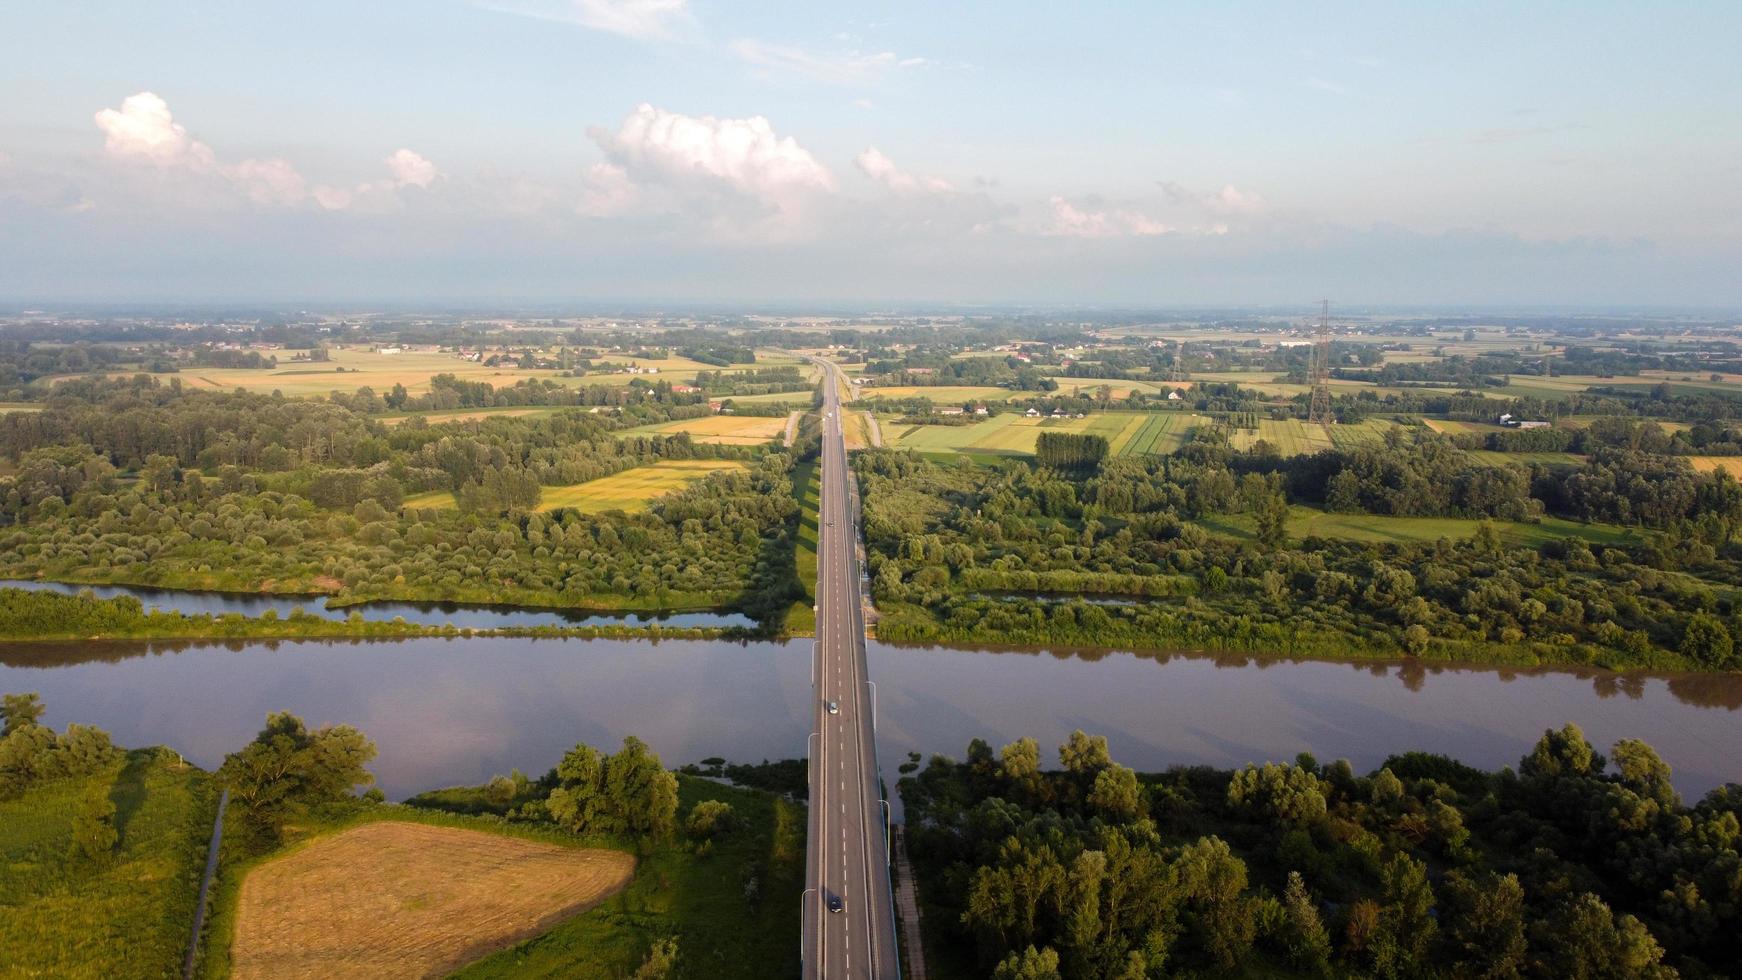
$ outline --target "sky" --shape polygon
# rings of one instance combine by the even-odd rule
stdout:
[[[1742,3],[1347,3],[1028,2],[847,4],[689,0],[416,0],[132,3],[65,0],[0,8],[0,303],[707,304],[738,306],[1090,305],[1384,305],[1742,309]]]

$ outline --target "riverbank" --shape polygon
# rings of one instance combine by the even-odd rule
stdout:
[[[260,615],[193,613],[148,609],[134,596],[100,598],[90,595],[8,588],[0,590],[0,637],[9,642],[61,642],[73,640],[328,639],[342,638],[379,639],[492,636],[507,637],[742,639],[767,638],[761,631],[740,627],[665,627],[656,622],[643,625],[545,625],[470,627],[407,622],[401,618],[372,621],[355,612],[343,619],[330,619],[294,609],[285,616],[270,608]]]
[[[1338,661],[1428,662],[1445,665],[1596,668],[1621,673],[1703,673],[1730,675],[1740,672],[1716,669],[1672,651],[1649,647],[1630,654],[1589,644],[1452,640],[1420,633],[1413,637],[1412,649],[1401,646],[1383,629],[1364,634],[1318,625],[1311,629],[1220,614],[1204,606],[1176,605],[1147,617],[1140,626],[1108,615],[1106,607],[1087,602],[1044,604],[1055,613],[1020,619],[978,617],[942,622],[923,607],[904,604],[880,605],[875,637],[894,644],[965,647],[986,645],[1111,651],[1229,653],[1296,659]]]

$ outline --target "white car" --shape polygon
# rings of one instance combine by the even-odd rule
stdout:
[[[832,700],[827,702],[826,708],[828,713],[832,715],[839,715],[839,707],[838,702]]]

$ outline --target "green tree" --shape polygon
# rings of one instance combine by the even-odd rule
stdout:
[[[364,768],[377,754],[375,743],[351,726],[326,726],[311,733],[299,717],[286,712],[269,714],[266,726],[243,750],[227,756],[217,775],[219,782],[230,789],[232,800],[258,828],[276,837],[286,821],[312,805],[341,799],[355,791],[356,786],[373,784],[373,776]]]
[[[1716,669],[1726,669],[1736,665],[1737,659],[1731,635],[1723,622],[1708,613],[1700,612],[1691,616],[1685,629],[1680,649],[1681,654],[1697,663]]]
[[[1664,951],[1646,927],[1632,915],[1614,915],[1607,904],[1595,895],[1584,893],[1573,898],[1551,922],[1544,923],[1537,945],[1551,949],[1552,975],[1573,980],[1665,980],[1677,976],[1676,971],[1661,965]]]
[[[1089,736],[1079,729],[1074,731],[1060,747],[1059,752],[1061,763],[1067,771],[1081,775],[1091,775],[1112,764],[1106,736]]]
[[[1598,773],[1604,768],[1605,761],[1584,738],[1582,731],[1577,725],[1569,722],[1560,731],[1548,730],[1533,748],[1532,752],[1520,761],[1520,774],[1528,778],[1550,778],[1562,775],[1589,775]]]
[[[1135,772],[1124,766],[1113,764],[1097,772],[1087,802],[1103,818],[1116,822],[1128,822],[1142,816],[1144,809],[1144,796]]]
[[[47,709],[36,692],[7,694],[0,698],[0,720],[3,720],[3,730],[0,730],[0,737],[9,736],[22,727],[37,724]]]
[[[1474,877],[1452,870],[1445,877],[1445,942],[1452,960],[1458,964],[1459,975],[1484,980],[1509,980],[1520,976],[1526,964],[1527,949],[1525,893],[1515,874],[1499,876],[1490,872]]]
[[[1023,952],[1011,954],[998,964],[993,973],[994,980],[1061,980],[1058,953],[1049,947],[1038,950],[1030,944]]]
[[[655,941],[646,958],[633,975],[632,980],[666,980],[676,967],[679,957],[678,942],[676,938],[666,938]]]
[[[1328,970],[1331,951],[1329,936],[1324,926],[1316,903],[1309,892],[1301,875],[1296,871],[1289,871],[1283,901],[1285,920],[1284,940],[1292,963],[1305,972],[1315,976],[1322,975]]]
[[[117,809],[105,786],[97,785],[92,787],[81,799],[74,815],[69,856],[73,861],[83,863],[101,863],[109,858],[119,837],[115,824]]]
[[[686,821],[685,828],[689,836],[698,839],[712,839],[729,831],[734,824],[734,813],[730,804],[712,799],[698,802],[692,809]]]

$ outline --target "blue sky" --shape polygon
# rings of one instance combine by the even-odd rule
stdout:
[[[1328,294],[1346,303],[1742,307],[1742,83],[1733,48],[1742,20],[1738,3],[1602,4],[765,3],[724,5],[697,0],[374,0],[368,3],[13,4],[0,19],[0,301],[532,302],[1285,304]]]

